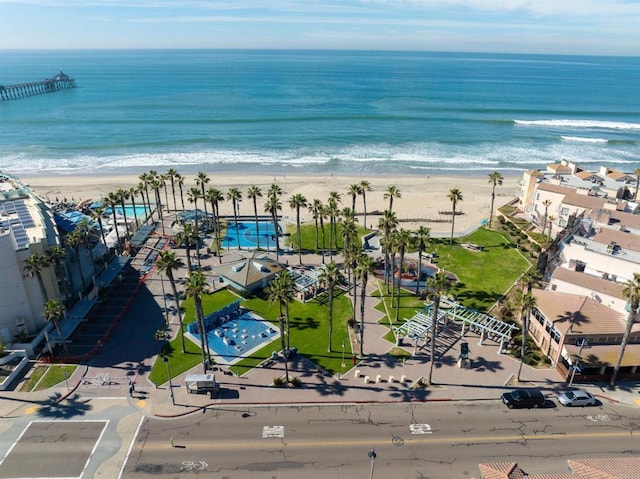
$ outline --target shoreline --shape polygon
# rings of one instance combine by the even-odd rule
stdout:
[[[352,199],[347,193],[350,185],[365,180],[370,183],[372,190],[366,194],[368,215],[375,219],[374,211],[383,211],[388,208],[388,200],[384,199],[384,193],[388,186],[395,185],[400,191],[403,197],[394,199],[393,207],[402,228],[412,229],[420,225],[427,225],[434,232],[450,231],[450,217],[441,213],[451,211],[451,201],[446,197],[451,188],[457,188],[462,192],[463,200],[456,208],[463,213],[456,216],[455,231],[459,232],[478,225],[489,216],[492,188],[487,175],[405,175],[383,176],[299,174],[295,173],[277,176],[261,174],[252,175],[232,173],[207,173],[210,179],[205,189],[216,188],[225,194],[229,187],[236,187],[244,194],[240,206],[240,215],[253,215],[253,202],[246,198],[246,190],[253,185],[261,187],[264,195],[271,184],[276,183],[286,192],[282,198],[282,214],[285,220],[295,215],[295,211],[289,208],[288,201],[292,195],[300,193],[310,202],[317,198],[325,203],[331,191],[338,191],[342,196],[341,207],[351,207]],[[16,176],[42,198],[52,201],[65,199],[77,202],[90,199],[94,201],[99,200],[111,192],[136,186],[140,181],[137,174],[84,175],[62,175],[36,174]],[[516,196],[521,175],[504,174],[503,184],[496,187],[495,210]],[[183,189],[185,197],[185,207],[190,208],[185,195],[190,188],[195,186],[195,174],[185,174]],[[233,214],[230,202],[224,201],[220,206],[220,214],[227,215]],[[361,218],[363,210],[363,198],[359,195],[356,199],[356,211]],[[301,212],[301,221],[313,221],[309,212],[305,210]],[[167,186],[170,210],[173,200],[169,182]],[[258,201],[258,212],[262,213],[264,198]],[[371,226],[377,226],[367,219]],[[180,195],[177,187],[175,195]],[[180,198],[177,202],[180,209]]]

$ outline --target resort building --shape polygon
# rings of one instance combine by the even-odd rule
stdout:
[[[0,340],[11,347],[27,351],[32,356],[37,348],[46,339],[50,346],[68,340],[81,321],[85,320],[96,303],[101,288],[108,288],[131,258],[115,256],[107,265],[107,250],[103,240],[104,236],[108,236],[107,219],[101,220],[105,227],[105,234],[101,233],[99,223],[79,211],[81,207],[64,203],[50,204],[39,197],[18,179],[0,173],[0,269],[3,273],[0,278]],[[66,312],[61,324],[62,338],[44,318],[43,314],[47,300],[58,300],[65,306]],[[70,241],[69,237],[81,224],[84,229],[81,237]],[[38,258],[41,262],[34,268],[28,268],[28,260]],[[51,253],[56,249],[60,255],[55,259]]]
[[[629,313],[629,303],[623,296],[624,283],[632,279],[640,270],[640,209],[636,199],[638,184],[634,175],[603,167],[595,171],[587,171],[570,162],[564,161],[548,166],[545,171],[529,171],[524,173],[519,203],[523,216],[541,229],[546,229],[556,240],[543,256],[544,260],[539,265],[548,284],[547,291],[535,290],[537,306],[532,313],[530,333],[537,344],[565,378],[569,379],[576,362],[581,362],[581,374],[575,380],[602,380],[610,375],[616,362]],[[636,377],[640,363],[640,323],[633,326],[632,335],[624,355],[619,373],[620,377]]]
[[[536,306],[531,312],[529,331],[534,341],[563,377],[570,379],[573,366],[579,363],[580,375],[575,379],[588,380],[600,380],[610,375],[616,362],[625,328],[628,312],[619,312],[600,303],[591,295],[572,294],[546,290],[534,289],[532,293],[536,299]],[[619,373],[619,377],[631,377],[637,374],[640,363],[640,323],[636,323],[633,327]]]
[[[58,299],[61,295],[53,265],[43,268],[40,274],[42,286],[37,276],[29,274],[25,269],[27,259],[34,253],[44,255],[51,247],[61,245],[51,209],[26,186],[14,178],[0,174],[0,269],[2,273],[0,279],[0,340],[9,343],[19,338],[36,334],[46,325],[42,313],[46,299]]]

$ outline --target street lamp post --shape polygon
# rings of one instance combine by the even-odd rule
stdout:
[[[575,363],[572,368],[572,372],[569,383],[569,387],[571,387],[577,370],[578,370],[581,358],[582,351],[585,346],[588,345],[588,339],[586,338],[581,338],[579,341],[579,346],[580,346],[578,354],[578,356]]]
[[[168,356],[164,355],[163,354],[162,359],[166,366],[168,378],[169,379],[170,397],[171,395],[172,404],[175,405],[175,401],[172,383],[172,380],[170,372],[169,361]]]
[[[373,479],[374,470],[375,460],[377,455],[376,454],[375,450],[373,448],[369,451],[368,455],[371,460],[370,479]]]
[[[341,365],[344,369],[345,365],[345,343],[343,338],[342,343],[342,363]]]

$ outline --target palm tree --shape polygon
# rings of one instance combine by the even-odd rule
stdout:
[[[364,355],[363,349],[364,337],[364,325],[365,307],[366,291],[369,275],[373,275],[374,271],[374,262],[372,258],[365,254],[360,254],[357,261],[357,264],[354,270],[354,274],[361,283],[360,288],[361,286],[360,313],[360,357]],[[355,315],[355,309],[354,311],[354,317]]]
[[[517,375],[517,381],[521,381],[521,373],[526,354],[526,347],[529,329],[529,321],[531,310],[536,307],[537,302],[536,298],[530,292],[518,291],[516,298],[516,304],[518,308],[520,317],[520,321],[522,325],[522,333],[520,363]]]
[[[282,204],[277,194],[272,194],[270,193],[267,198],[268,198],[264,206],[265,211],[271,215],[273,225],[275,241],[276,259],[277,261],[279,258],[279,253],[278,226],[277,221],[278,211],[282,210]]]
[[[260,187],[255,185],[249,187],[247,194],[247,198],[251,199],[253,204],[254,212],[254,216],[256,229],[257,249],[260,249],[260,237],[258,216],[257,205],[257,199],[262,197],[262,191]]]
[[[220,226],[219,203],[224,201],[224,196],[221,191],[215,188],[209,188],[207,191],[207,195],[205,201],[211,202],[215,234],[216,238],[216,253],[219,259],[219,262],[222,263],[222,258],[220,254],[220,245],[221,241],[220,234],[221,229]]]
[[[116,207],[118,204],[118,200],[117,196],[113,193],[109,193],[105,199],[105,203],[110,207],[113,219],[113,223],[116,234],[116,246],[115,248],[116,254],[120,254],[121,250],[121,242],[119,234],[119,230],[117,222]]]
[[[458,202],[464,201],[463,200],[462,192],[457,188],[451,188],[447,197],[452,203],[452,227],[451,231],[450,244],[453,244],[453,239],[455,224],[456,209]]]
[[[389,248],[391,231],[396,227],[398,222],[395,214],[390,210],[385,210],[382,217],[380,218],[378,227],[383,230],[383,236],[382,241],[385,253],[384,274],[384,278],[385,284],[388,284],[389,276]]]
[[[163,225],[163,210],[161,201],[160,190],[162,186],[162,182],[155,176],[154,179],[150,182],[150,186],[154,192],[154,197],[156,202],[158,213],[159,220]]]
[[[430,366],[427,384],[432,385],[433,368],[435,361],[435,343],[440,302],[442,296],[446,295],[451,286],[449,281],[445,273],[439,270],[435,275],[435,276],[427,280],[428,295],[432,302],[432,315],[430,329]]]
[[[118,189],[115,194],[122,209],[122,213],[124,218],[126,237],[129,238],[130,236],[130,232],[126,213],[125,204],[125,200],[129,199],[129,191],[124,189]]]
[[[90,258],[90,262],[94,273],[94,277],[98,275],[98,274],[95,262],[91,253],[91,248],[92,226],[86,218],[78,223],[75,230],[82,239],[86,250],[89,254]]]
[[[492,226],[492,220],[494,208],[495,194],[495,190],[497,185],[502,185],[504,179],[502,175],[497,171],[493,171],[495,172],[489,174],[489,183],[492,184],[492,191],[490,211],[489,228],[493,227]]]
[[[49,298],[42,275],[42,270],[51,265],[49,258],[45,255],[35,252],[34,251],[25,261],[24,271],[31,276],[35,276],[38,281],[44,302],[48,302]]]
[[[351,208],[355,213],[356,207],[356,200],[357,196],[361,194],[361,185],[359,184],[351,184],[349,188],[347,194],[352,196],[352,204]]]
[[[173,168],[169,168],[165,176],[169,179],[171,186],[172,195],[174,204],[174,210],[177,210],[176,199],[176,195],[175,188],[176,180],[179,175],[179,173]]]
[[[319,217],[321,233],[322,255],[322,264],[325,265],[325,252],[326,248],[325,235],[325,231],[324,222],[325,218],[328,218],[328,206],[320,204],[319,213]]]
[[[228,201],[232,201],[233,210],[237,241],[238,249],[241,250],[240,236],[240,232],[238,228],[238,209],[239,203],[242,199],[242,194],[238,188],[232,186],[227,193],[226,198]]]
[[[184,264],[177,256],[175,252],[171,251],[161,251],[156,262],[156,266],[160,272],[165,274],[169,281],[171,286],[180,325],[180,333],[182,353],[186,354],[184,336],[184,331],[180,306],[180,299],[177,290],[174,275],[174,271],[175,271],[184,266]]]
[[[130,198],[131,199],[132,207],[134,215],[135,227],[136,231],[137,230],[140,223],[139,223],[137,215],[136,205],[135,198],[139,193],[139,189],[135,186],[128,188],[129,199]]]
[[[424,226],[420,226],[418,230],[415,233],[414,238],[414,242],[418,250],[418,255],[419,261],[417,275],[416,287],[415,294],[419,294],[419,289],[422,272],[422,255],[428,246],[430,241],[430,229]]]
[[[106,242],[106,236],[104,230],[102,218],[105,212],[105,208],[101,206],[92,209],[90,213],[91,220],[97,221],[98,225],[99,225],[101,237],[106,251],[108,248]]]
[[[289,310],[288,305],[294,298],[294,282],[287,270],[283,270],[270,284],[268,288],[269,302],[272,304],[276,302],[279,304],[279,325],[281,332],[280,339],[285,368],[285,378],[287,385],[289,382],[288,361],[289,353]],[[286,334],[286,342],[285,339],[285,332]]]
[[[397,301],[395,317],[395,321],[398,322],[399,320],[400,298],[401,278],[402,279],[401,275],[403,270],[405,254],[407,248],[410,247],[413,242],[413,238],[411,232],[404,229],[400,229],[396,236],[397,247],[399,252],[400,258],[398,271],[397,290]]]
[[[637,201],[638,194],[638,190],[640,186],[640,168],[636,168],[634,171],[634,173],[636,177],[636,187],[634,195],[634,201]]]
[[[329,240],[329,244],[330,260],[332,261],[334,246],[334,242],[337,250],[337,232],[335,228],[336,220],[339,214],[338,204],[338,200],[334,197],[330,197],[327,206],[326,211],[329,217],[330,223]]]
[[[77,227],[71,232],[64,237],[64,241],[67,246],[73,250],[75,257],[76,263],[82,286],[82,291],[86,290],[86,285],[84,275],[82,269],[80,253],[80,247],[84,242],[84,241]]]
[[[623,296],[629,303],[629,312],[617,360],[610,381],[610,386],[614,387],[616,382],[616,378],[621,365],[624,354],[633,326],[636,321],[636,315],[640,306],[640,273],[634,273],[633,278],[624,283]]]
[[[534,287],[540,287],[542,284],[542,276],[538,273],[536,269],[532,267],[525,272],[521,275],[520,280],[522,287],[522,292],[530,293]]]
[[[195,212],[194,218],[196,238],[196,252],[197,256],[198,268],[200,268],[200,254],[199,250],[200,246],[199,236],[200,234],[199,230],[198,219],[199,213],[197,203],[200,196],[200,191],[197,187],[193,187],[188,191],[187,196],[188,202],[194,204]]]
[[[190,249],[193,244],[197,242],[198,237],[193,224],[189,223],[185,223],[182,230],[175,235],[174,239],[176,244],[180,245],[184,244],[186,249],[186,257],[188,270],[191,271],[192,267]]]
[[[328,319],[329,323],[328,352],[332,352],[333,315],[333,299],[335,286],[343,279],[342,274],[338,268],[337,264],[332,260],[329,264],[325,265],[318,278],[318,281],[324,285],[328,293]]]
[[[143,173],[138,177],[140,181],[139,186],[139,188],[145,192],[146,193],[147,203],[149,207],[149,216],[151,213],[151,206],[149,194],[149,185],[152,179],[152,177],[147,173]]]
[[[389,201],[389,211],[392,211],[393,207],[393,202],[394,198],[401,198],[401,192],[396,186],[392,185],[387,188],[383,196],[384,200],[388,199]]]
[[[71,296],[67,279],[67,275],[65,273],[65,269],[62,263],[66,255],[65,250],[58,245],[54,245],[54,246],[48,249],[45,253],[50,262],[52,262],[54,266],[54,270],[59,284],[62,284],[62,288],[65,295],[65,299],[67,299]]]
[[[185,209],[184,198],[183,188],[185,179],[183,175],[177,174],[175,179],[176,183],[179,188],[181,203],[182,211],[186,210]]]
[[[547,199],[542,202],[542,204],[545,208],[544,218],[542,228],[542,233],[544,236],[544,232],[547,224],[548,214],[548,209],[552,202],[550,199]]]
[[[314,199],[313,202],[308,205],[308,211],[311,213],[315,223],[315,246],[316,252],[319,248],[319,236],[318,229],[320,216],[323,208],[322,202],[318,199]]]
[[[190,270],[185,286],[185,295],[194,299],[195,310],[200,338],[202,355],[203,369],[205,374],[207,371],[208,347],[208,342],[206,339],[207,332],[204,322],[204,315],[201,298],[203,294],[208,293],[208,285],[206,276],[200,271],[191,272]]]
[[[169,211],[168,191],[167,186],[167,180],[171,179],[170,178],[167,174],[160,174],[159,173],[158,178],[164,191],[165,199],[166,210]]]
[[[364,216],[363,220],[364,220],[363,226],[366,230],[367,228],[367,213],[366,192],[372,191],[370,184],[367,180],[362,180],[360,183],[360,194],[362,195],[363,199],[363,210]]]
[[[200,188],[201,198],[205,198],[205,186],[210,182],[210,178],[208,176],[205,172],[198,172],[196,177],[195,182]],[[204,202],[205,217],[208,216],[207,207],[206,202]]]
[[[348,283],[351,286],[351,272],[358,254],[360,253],[360,246],[355,243],[357,236],[357,232],[356,219],[349,208],[345,208],[344,220],[342,222],[343,250],[343,258],[347,269]],[[355,291],[354,293],[354,302],[355,300]]]
[[[302,264],[301,251],[301,241],[300,218],[300,208],[306,208],[308,204],[306,197],[300,193],[297,193],[290,198],[289,202],[289,206],[291,209],[295,209],[296,213],[297,237],[298,254],[299,258],[299,264]]]
[[[341,198],[341,194],[335,191],[330,191],[329,196],[328,202],[329,208],[330,222],[333,229],[333,234],[334,242],[333,247],[330,243],[330,247],[338,249],[338,244],[337,221],[340,214],[340,210],[338,206],[342,202]],[[333,215],[331,218],[331,213],[333,210]]]
[[[557,218],[553,215],[550,215],[548,218],[548,237],[549,241],[551,241],[552,229],[553,223],[556,219]]]
[[[58,334],[66,355],[70,355],[62,332],[60,323],[67,313],[63,304],[56,300],[47,300],[44,305],[44,309],[42,314],[46,322],[52,322]]]

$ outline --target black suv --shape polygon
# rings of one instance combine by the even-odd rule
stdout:
[[[545,401],[544,395],[538,389],[515,389],[515,390],[508,392],[502,394],[502,401],[509,408],[536,408],[544,405]]]

